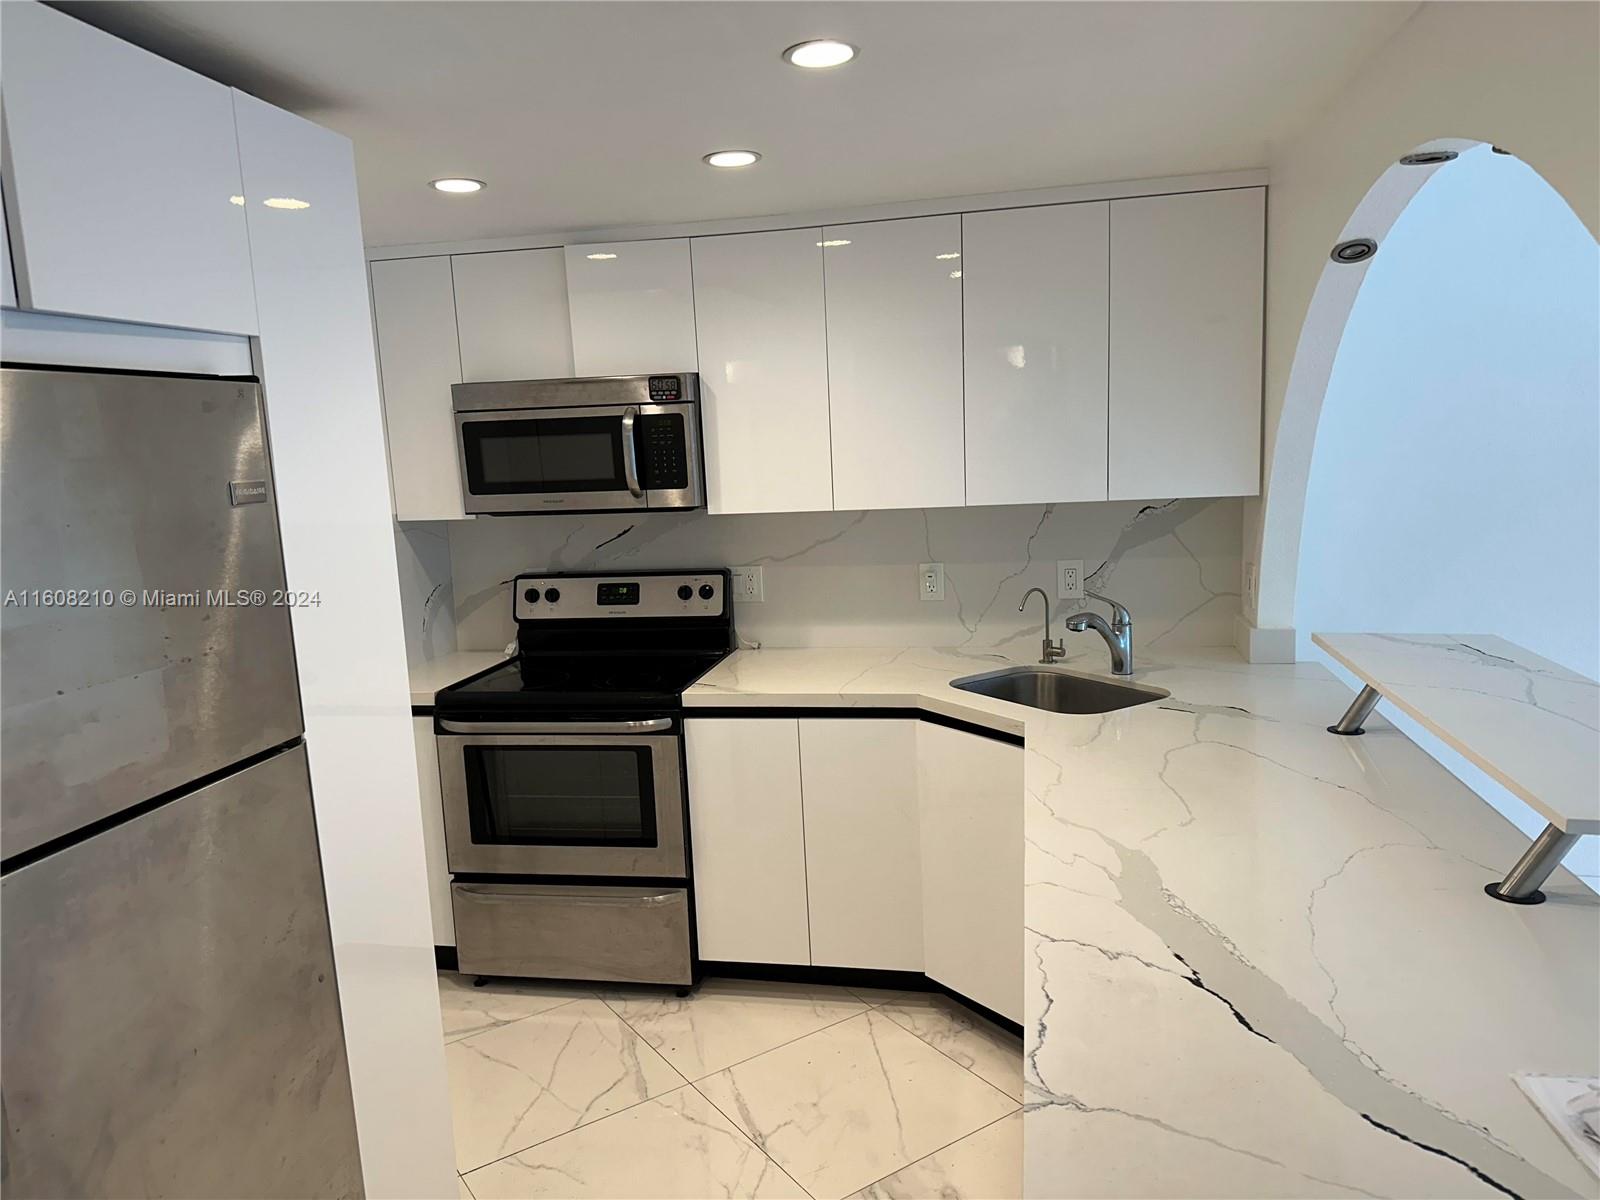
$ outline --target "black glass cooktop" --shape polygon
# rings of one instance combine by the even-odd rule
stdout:
[[[698,652],[523,656],[487,673],[438,692],[436,706],[440,711],[548,709],[680,708],[682,692],[726,654]]]

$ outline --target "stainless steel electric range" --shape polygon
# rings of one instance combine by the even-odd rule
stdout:
[[[512,588],[519,654],[515,660],[437,693],[435,713],[459,971],[473,974],[691,985],[694,959],[681,693],[732,650],[733,632],[727,570],[616,575],[519,575]]]

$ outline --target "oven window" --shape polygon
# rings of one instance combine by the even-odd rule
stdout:
[[[474,844],[577,846],[653,847],[658,844],[649,747],[635,746],[548,746],[532,747],[464,746],[467,792]]]
[[[587,491],[613,491],[625,489],[620,417],[568,417],[560,418],[465,422],[461,427],[469,490],[476,495]]]

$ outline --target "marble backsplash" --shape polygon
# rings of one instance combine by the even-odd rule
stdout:
[[[1041,613],[1036,599],[1024,615],[1016,608],[1028,586],[1044,587],[1056,613],[1079,605],[1054,602],[1057,559],[1081,559],[1089,586],[1113,596],[1133,612],[1136,644],[1157,652],[1164,647],[1231,645],[1239,595],[1242,530],[1241,500],[1222,499],[909,510],[722,516],[678,514],[505,517],[401,526],[398,536],[409,655],[414,663],[457,650],[499,649],[514,637],[509,585],[515,573],[761,565],[765,602],[738,604],[735,619],[742,639],[770,646],[925,645],[976,652],[1031,650],[1040,635]],[[923,602],[918,594],[918,564],[943,562],[947,597]],[[1068,634],[1068,653],[1092,666],[1107,655],[1097,636]]]

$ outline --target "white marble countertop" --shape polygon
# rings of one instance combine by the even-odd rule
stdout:
[[[412,665],[410,671],[411,705],[416,706],[430,706],[434,704],[436,691],[465,679],[498,663],[506,661],[506,656],[500,652],[460,651],[432,660]]]
[[[1329,633],[1313,635],[1313,641],[1360,679],[1528,803],[1561,830],[1577,834],[1600,833],[1600,684],[1501,638],[1488,635],[1452,635]]]
[[[1025,736],[1026,834],[1025,1194],[1031,1197],[1594,1196],[1597,1183],[1514,1086],[1513,1073],[1596,1074],[1600,1066],[1600,899],[1562,869],[1545,886],[1551,902],[1530,908],[1494,903],[1481,889],[1526,847],[1523,835],[1380,718],[1357,740],[1326,734],[1352,694],[1319,665],[1246,665],[1230,649],[1145,661],[1135,679],[1169,690],[1172,698],[1098,717],[1047,714],[950,688],[951,679],[1011,664],[999,658],[930,650],[776,649],[737,652],[685,693],[685,705],[920,707]]]

